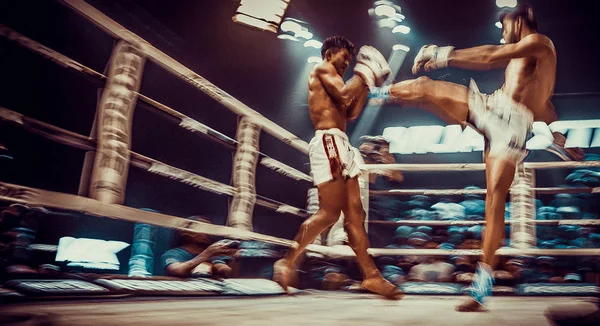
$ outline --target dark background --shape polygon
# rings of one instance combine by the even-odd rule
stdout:
[[[231,18],[239,5],[238,0],[120,0],[116,1],[90,0],[93,5],[121,24],[249,106],[308,142],[314,133],[307,112],[307,76],[312,66],[306,59],[319,53],[317,49],[305,48],[301,44],[278,39],[275,34],[259,31],[234,23]],[[418,48],[425,44],[450,44],[459,48],[499,43],[502,31],[494,26],[500,12],[493,0],[396,0],[412,30],[407,36],[377,27],[366,11],[373,6],[369,0],[292,0],[286,16],[306,21],[318,41],[332,35],[343,35],[359,46],[371,43],[388,58],[393,44],[405,44],[411,48],[395,79],[412,78],[410,67]],[[97,86],[2,38],[0,46],[0,106],[84,135],[90,133],[96,106]],[[558,54],[556,93],[598,92],[600,71],[598,63],[597,16],[591,1],[531,0],[541,31],[553,40]],[[0,2],[0,23],[99,72],[104,71],[115,40],[91,23],[56,1],[9,0]],[[183,130],[139,106],[135,110],[132,150],[174,166],[226,183],[230,183],[232,155],[230,151]],[[15,159],[1,162],[0,180],[55,191],[77,194],[84,153],[1,124],[0,135]],[[225,224],[229,199],[130,168],[126,204],[133,207],[148,207],[176,216],[205,215],[217,224]],[[148,60],[140,92],[234,138],[238,117],[211,99]],[[131,241],[132,228],[130,223],[81,216],[71,220],[67,218],[53,219],[40,234],[39,242],[54,243],[62,235]],[[381,134],[385,126],[444,125],[441,120],[429,113],[411,108],[383,107],[366,130],[355,131],[356,122],[348,125],[348,133],[353,141],[363,134]],[[259,166],[256,187],[259,194],[299,207],[304,207],[309,183],[297,182]],[[408,173],[404,188],[454,188],[472,184],[484,186],[483,173]],[[255,207],[255,231],[287,238],[293,237],[302,218]],[[429,74],[431,78],[466,84],[473,77],[483,92],[492,92],[503,83],[503,71],[478,72],[447,69]],[[599,98],[587,96],[554,100],[560,120],[600,118]],[[308,174],[307,156],[262,132],[261,151]],[[404,163],[481,162],[481,152],[452,154],[397,155],[397,160]],[[567,171],[538,173],[539,186],[561,184]],[[171,233],[163,229],[157,253],[166,247]],[[552,155],[542,152],[531,155],[530,160],[557,160]]]

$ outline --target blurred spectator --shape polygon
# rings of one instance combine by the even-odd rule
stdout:
[[[232,267],[233,257],[236,253],[239,245],[239,241],[225,240],[215,241],[211,236],[203,234],[181,231],[178,235],[178,242],[176,247],[165,252],[162,256],[162,261],[166,275],[185,278],[190,277],[216,277],[223,278],[230,277],[232,273]],[[193,216],[188,219],[206,223],[211,223],[203,217]]]
[[[442,257],[425,257],[421,263],[411,268],[408,277],[408,281],[429,282],[449,282],[453,281],[453,274],[455,270],[455,266],[446,262]]]
[[[362,136],[361,138],[362,144],[359,146],[359,150],[363,157],[366,164],[395,164],[396,162],[395,157],[389,151],[389,143],[383,136]],[[389,182],[397,182],[399,183],[404,181],[404,176],[400,171],[386,170],[379,171],[372,171],[369,182],[374,183],[378,174],[386,177]]]

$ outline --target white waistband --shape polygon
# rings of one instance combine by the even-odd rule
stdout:
[[[348,141],[348,137],[346,133],[337,128],[330,128],[332,129],[320,130],[316,130],[315,132],[315,136],[321,136],[324,134],[332,134],[343,138]]]

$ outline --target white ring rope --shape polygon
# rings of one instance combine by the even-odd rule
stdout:
[[[79,73],[103,87],[107,77],[86,66],[32,40],[1,24],[0,25],[0,34],[8,39],[65,68],[73,70]],[[171,118],[175,118],[175,122],[182,128],[192,132],[198,133],[213,141],[233,149],[238,145],[237,141],[167,106],[142,94],[137,93],[138,98],[145,107],[165,113]],[[304,180],[312,183],[312,177],[302,172],[272,158],[265,154],[258,152],[261,158],[260,163],[264,166],[284,175],[296,180]]]
[[[372,196],[400,196],[423,195],[456,196],[454,195],[484,195],[487,193],[486,189],[392,189],[390,190],[372,190],[368,192]],[[560,194],[567,193],[571,194],[584,193],[600,193],[600,187],[547,187],[543,188],[532,188],[538,194]]]
[[[398,170],[403,172],[426,171],[438,172],[449,171],[485,171],[485,163],[454,163],[452,164],[368,164],[360,165],[360,169],[369,171],[388,170]],[[564,161],[560,162],[528,162],[524,163],[524,167],[528,169],[548,169],[571,168],[581,168],[600,167],[600,161]]]
[[[368,224],[394,225],[398,226],[403,225],[410,225],[419,226],[423,225],[432,226],[463,226],[486,225],[484,220],[479,221],[459,220],[446,221],[434,220],[401,220],[395,221],[373,220],[369,220]],[[551,226],[568,225],[591,226],[596,226],[600,225],[600,219],[587,219],[585,220],[536,220],[531,222],[537,225],[547,225]],[[518,222],[510,220],[506,220],[504,223],[509,225]]]

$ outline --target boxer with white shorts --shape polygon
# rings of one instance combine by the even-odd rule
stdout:
[[[416,106],[432,111],[447,121],[465,126],[471,125],[483,135],[487,142],[484,157],[486,168],[486,228],[483,240],[483,257],[469,291],[470,298],[457,307],[458,311],[482,311],[484,298],[491,295],[493,280],[492,272],[498,261],[494,252],[504,244],[505,230],[504,214],[506,200],[517,166],[526,156],[525,144],[531,131],[533,121],[543,121],[549,124],[558,119],[551,101],[555,83],[556,67],[556,53],[553,43],[548,37],[537,32],[537,23],[530,5],[520,4],[517,8],[500,16],[506,45],[486,45],[460,50],[450,46],[427,45],[421,48],[414,61],[413,73],[443,68],[447,66],[466,69],[485,70],[505,68],[505,81],[501,89],[490,95],[481,94],[473,81],[469,87],[444,81],[432,80],[426,77],[403,81],[384,88],[370,88],[370,97],[380,100]],[[584,157],[580,149],[564,148],[564,135],[554,132],[554,143],[547,149],[567,160],[579,160]]]
[[[336,223],[343,211],[344,215],[344,228],[348,236],[348,243],[355,253],[357,262],[363,273],[362,287],[390,299],[399,299],[404,295],[397,287],[385,280],[367,251],[369,246],[367,234],[364,225],[365,214],[362,205],[358,180],[360,170],[355,160],[357,155],[350,145],[345,131],[347,121],[357,119],[366,103],[368,87],[380,86],[390,73],[389,67],[384,57],[373,47],[363,46],[358,53],[353,77],[345,83],[342,78],[354,54],[354,45],[343,37],[335,36],[325,40],[321,49],[323,61],[315,66],[309,76],[309,92],[308,101],[309,113],[315,129],[315,136],[311,141],[309,147],[311,170],[319,195],[319,208],[316,213],[303,222],[292,246],[283,259],[276,262],[274,266],[274,280],[287,290],[300,256],[308,244],[312,243],[323,231]]]

